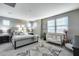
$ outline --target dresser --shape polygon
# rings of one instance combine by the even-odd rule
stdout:
[[[73,55],[75,56],[79,56],[79,35],[75,35],[75,37],[73,41]]]
[[[9,42],[9,34],[7,33],[1,33],[0,36],[0,45],[2,43]]]

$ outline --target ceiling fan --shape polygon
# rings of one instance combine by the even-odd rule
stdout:
[[[16,4],[17,3],[3,3],[9,6],[14,8]]]

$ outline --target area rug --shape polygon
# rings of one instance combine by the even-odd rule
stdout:
[[[26,52],[21,52],[15,55],[18,56],[59,56],[59,54],[60,54],[62,50],[60,49],[53,48],[49,47],[41,46],[38,46],[34,47],[25,51]]]

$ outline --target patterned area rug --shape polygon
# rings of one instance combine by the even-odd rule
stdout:
[[[31,49],[24,51],[26,52],[21,52],[16,55],[18,56],[59,56],[59,55],[62,50],[61,49],[57,49],[49,47],[41,46],[37,46],[35,47],[34,47]]]

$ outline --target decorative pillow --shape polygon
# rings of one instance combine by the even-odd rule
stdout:
[[[56,36],[57,40],[57,41],[61,41],[62,38],[60,36]]]

